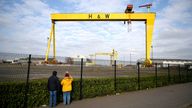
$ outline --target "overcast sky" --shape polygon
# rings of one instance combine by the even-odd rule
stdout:
[[[139,5],[149,3],[154,3],[149,11],[156,12],[156,17],[152,43],[153,45],[153,58],[161,58],[192,59],[192,0],[0,0],[0,52],[5,52],[26,54],[45,55],[47,46],[47,37],[49,37],[51,25],[50,14],[53,13],[83,13],[104,12],[108,13],[121,12],[123,13],[128,3],[129,4],[134,4],[134,12],[147,12],[147,8],[138,8]],[[87,56],[96,52],[111,52],[113,48],[118,51],[120,60],[129,60],[131,52],[132,56],[132,59],[136,60],[140,58],[145,58],[145,26],[144,22],[132,22],[131,26],[132,30],[128,33],[128,26],[123,24],[123,22],[56,22],[56,48],[57,56],[70,56],[74,57],[78,55],[82,55]]]

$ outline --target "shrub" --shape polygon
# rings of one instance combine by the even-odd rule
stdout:
[[[0,103],[2,108],[17,108],[22,107],[24,106],[25,96],[25,82],[1,82],[0,85]],[[83,79],[83,86],[82,90],[83,94],[83,98],[92,98],[92,97],[108,95],[115,94],[114,87],[114,79],[112,78],[91,78],[89,79]],[[47,89],[47,79],[39,79],[37,80],[31,80],[29,83],[28,102],[28,107],[37,107],[41,105],[47,104],[48,106],[49,98],[49,93]],[[117,77],[116,82],[116,92],[122,92],[133,91],[138,90],[138,79],[135,77]],[[186,82],[186,79],[183,75],[181,81],[178,80],[179,76],[176,75],[171,77],[171,82],[169,83],[167,79],[167,76],[158,76],[157,79],[157,86],[164,86],[170,84],[178,83],[182,82]],[[153,76],[149,76],[147,77],[141,77],[140,80],[140,89],[152,88],[156,86],[155,83],[155,77]],[[72,100],[78,100],[80,95],[80,82],[78,78],[73,81]],[[58,101],[62,101],[62,94],[60,91],[60,96],[58,96]],[[192,81],[192,77],[191,72],[188,79],[188,81]]]
[[[25,87],[25,83],[23,82],[15,83],[17,82],[10,82],[8,83],[0,83],[0,89],[1,87],[0,91],[1,95],[0,93],[0,99],[1,107],[4,108],[12,108],[23,107],[24,105],[24,99]]]

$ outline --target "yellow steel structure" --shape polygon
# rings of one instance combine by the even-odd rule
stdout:
[[[94,54],[95,58],[95,60],[96,62],[96,56],[99,55],[105,55],[103,56],[107,55],[105,56],[110,56],[110,64],[112,65],[114,62],[114,60],[117,60],[118,56],[117,50],[116,52],[113,48],[112,52],[108,53],[102,52],[98,52]],[[94,62],[94,63],[95,63],[95,62]]]
[[[49,54],[50,46],[53,37],[53,59],[56,60],[56,54],[55,37],[55,22],[58,21],[144,21],[146,25],[146,54],[145,65],[151,65],[152,61],[150,59],[150,55],[152,39],[153,30],[154,26],[154,22],[155,20],[156,14],[152,12],[148,12],[150,13],[79,13],[75,13],[73,14],[69,13],[51,14],[52,25],[51,29],[50,36],[46,53],[45,61],[46,61],[47,63]]]

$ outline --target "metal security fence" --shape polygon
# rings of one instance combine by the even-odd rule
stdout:
[[[48,103],[49,96],[46,85],[47,83],[47,79],[51,76],[53,71],[57,71],[57,75],[60,80],[64,78],[65,72],[67,71],[74,77],[72,96],[73,100],[112,94],[124,92],[137,90],[146,89],[168,85],[177,83],[181,83],[188,82],[192,81],[192,70],[190,69],[190,65],[181,65],[165,64],[155,63],[150,67],[146,67],[141,63],[130,64],[130,63],[126,61],[122,61],[98,60],[83,59],[79,58],[63,57],[57,57],[59,63],[55,64],[48,64],[44,63],[44,56],[33,55],[15,54],[6,55],[0,54],[0,70],[1,102],[4,107],[36,107],[40,105]],[[58,94],[58,102],[62,102],[62,93],[61,88]],[[8,97],[7,101],[4,99]]]
[[[25,81],[27,77],[27,70],[28,64],[28,60],[29,55],[21,54],[12,54],[14,55],[7,53],[9,54],[0,54],[0,80],[1,82],[14,81]],[[18,61],[20,57],[20,61],[18,63]],[[27,59],[25,59],[26,57]]]

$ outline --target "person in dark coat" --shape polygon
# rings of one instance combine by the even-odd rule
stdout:
[[[55,107],[56,106],[57,96],[57,92],[59,89],[59,84],[60,84],[59,80],[57,76],[57,71],[53,71],[52,76],[49,77],[48,81],[48,85],[47,85],[49,93],[50,91],[50,95],[49,106],[51,107]]]

